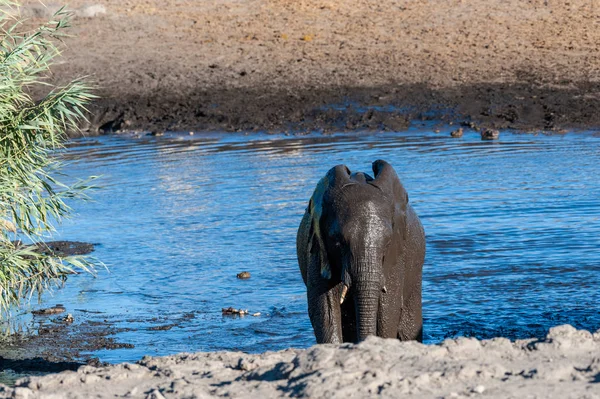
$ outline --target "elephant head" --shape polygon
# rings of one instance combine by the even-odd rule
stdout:
[[[385,257],[389,254],[390,243],[402,238],[406,230],[406,211],[408,200],[407,194],[392,166],[381,160],[376,160],[372,166],[374,178],[364,173],[353,173],[344,165],[339,165],[331,169],[319,183],[310,201],[308,211],[311,217],[309,251],[319,255],[321,277],[330,280],[332,286],[340,284],[339,303],[343,303],[349,294],[353,299],[356,318],[356,338],[362,341],[367,335],[377,335],[377,317],[381,294],[386,290],[384,272]]]

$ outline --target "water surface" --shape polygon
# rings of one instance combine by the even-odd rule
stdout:
[[[447,129],[436,135],[429,126],[417,126],[403,133],[294,136],[226,134],[202,135],[173,134],[160,137],[112,136],[77,140],[64,154],[71,162],[66,172],[75,178],[101,174],[103,189],[93,194],[94,202],[73,204],[77,215],[61,227],[59,238],[97,243],[96,256],[107,264],[111,272],[101,271],[96,279],[83,275],[70,278],[64,289],[44,298],[44,304],[62,303],[80,320],[106,320],[127,330],[116,335],[117,341],[135,344],[133,349],[104,350],[93,354],[108,362],[135,361],[144,355],[163,355],[186,351],[238,350],[252,352],[309,346],[315,343],[306,308],[305,289],[296,263],[295,238],[297,227],[316,182],[331,167],[342,162],[352,170],[370,171],[371,162],[381,157],[396,167],[427,234],[427,254],[424,268],[423,305],[425,342],[433,343],[459,334],[484,338],[501,335],[512,339],[544,335],[549,327],[566,322],[590,330],[600,329],[600,250],[600,139],[590,134],[526,135],[503,133],[499,141],[484,143],[474,131],[459,139],[449,139]],[[223,318],[221,308],[231,306],[262,313],[260,317]],[[247,269],[253,277],[246,281],[236,279],[236,274]],[[168,331],[154,328],[170,325]]]

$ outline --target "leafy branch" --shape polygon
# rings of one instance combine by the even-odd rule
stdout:
[[[45,80],[54,59],[61,54],[55,42],[64,36],[63,30],[69,26],[69,13],[61,8],[49,22],[31,31],[23,31],[23,20],[13,15],[18,9],[18,4],[10,0],[0,0],[0,312],[6,313],[10,307],[33,295],[63,282],[71,274],[82,271],[94,273],[94,266],[90,259],[82,256],[59,256],[51,251],[42,251],[43,239],[55,231],[55,224],[69,216],[72,210],[65,200],[74,198],[87,199],[86,192],[92,187],[91,182],[95,177],[69,185],[61,183],[56,177],[63,164],[57,156],[57,150],[63,148],[67,132],[77,130],[80,123],[85,119],[86,107],[95,96],[91,94],[92,87],[79,79],[63,87],[54,87]],[[29,93],[31,86],[48,87],[48,93],[40,100],[34,101]],[[23,244],[21,239],[31,243]]]

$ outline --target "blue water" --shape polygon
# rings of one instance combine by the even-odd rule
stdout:
[[[450,126],[437,135],[430,126],[417,126],[401,133],[288,136],[228,134],[200,135],[170,134],[160,137],[125,135],[76,140],[64,155],[70,162],[65,171],[74,178],[100,174],[102,189],[93,193],[94,202],[73,202],[76,215],[62,226],[56,238],[97,243],[95,256],[107,264],[109,271],[100,270],[96,279],[83,274],[70,278],[64,289],[43,297],[42,306],[61,302],[79,320],[106,320],[126,330],[115,335],[116,341],[134,344],[134,349],[103,350],[92,354],[108,362],[135,361],[144,355],[164,355],[185,351],[241,350],[251,352],[309,346],[315,343],[306,308],[305,289],[296,264],[295,239],[297,227],[316,182],[331,167],[342,162],[354,170],[370,171],[371,162],[381,157],[396,167],[427,234],[427,254],[423,277],[424,341],[431,343],[458,335],[518,338],[544,335],[549,327],[566,322],[593,331],[600,328],[600,178],[600,137],[584,133],[548,136],[502,133],[499,141],[481,141],[477,133],[467,131],[462,139],[450,139]],[[261,313],[260,317],[222,317],[221,308],[231,306]],[[245,270],[252,272],[251,280],[238,280],[235,274]],[[173,324],[171,330],[155,331],[150,328]]]

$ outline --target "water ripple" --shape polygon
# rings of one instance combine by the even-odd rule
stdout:
[[[332,166],[343,162],[353,170],[369,171],[373,160],[383,158],[394,164],[425,227],[428,241],[423,293],[426,342],[438,342],[449,336],[466,335],[484,338],[500,335],[515,338],[543,335],[548,327],[567,322],[592,331],[600,327],[597,304],[600,300],[600,202],[599,139],[582,133],[559,136],[527,136],[504,133],[498,142],[482,142],[475,132],[466,132],[462,139],[448,139],[449,127],[437,135],[427,126],[392,134],[377,134],[285,136],[222,134],[202,135],[167,134],[163,137],[110,136],[75,141],[61,155],[70,163],[66,171],[75,178],[101,174],[103,189],[94,193],[94,202],[73,204],[78,215],[61,228],[61,238],[100,243],[96,255],[109,265],[110,273],[103,272],[95,279],[83,275],[70,278],[67,287],[46,300],[65,304],[69,309],[85,309],[87,317],[109,319],[130,330],[118,334],[118,340],[134,343],[136,348],[97,352],[102,361],[133,361],[145,354],[163,355],[183,351],[235,349],[252,352],[309,346],[315,342],[306,310],[305,289],[296,265],[295,238],[297,226],[316,182]],[[260,317],[231,318],[221,316],[221,307],[240,307],[262,313]],[[177,325],[168,331],[149,330],[159,318],[163,324]],[[243,269],[252,272],[252,279],[243,282],[234,276]]]

